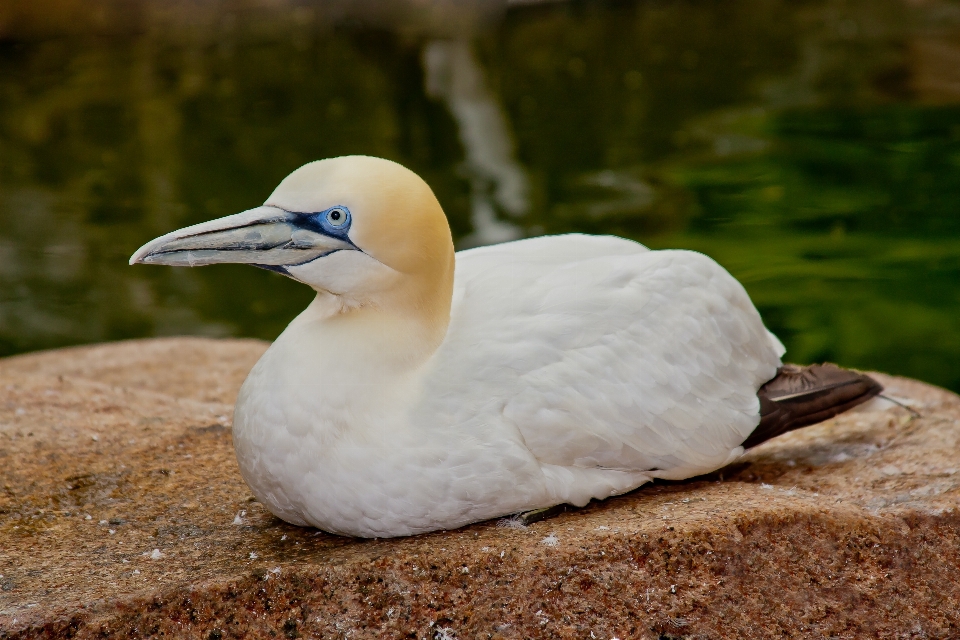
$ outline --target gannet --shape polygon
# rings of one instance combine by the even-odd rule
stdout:
[[[349,156],[311,162],[289,174],[259,208],[171,232],[140,247],[129,263],[191,266],[241,262],[276,271],[314,288],[317,297],[277,338],[249,373],[237,398],[232,434],[240,472],[258,501],[286,522],[349,536],[384,537],[411,535],[561,504],[580,505],[628,492],[656,478],[683,479],[713,471],[738,458],[747,447],[794,428],[830,417],[880,392],[880,385],[864,375],[832,366],[793,368],[781,364],[784,347],[766,328],[743,287],[710,257],[689,250],[650,250],[635,242],[612,236],[566,235],[532,238],[455,253],[447,218],[429,186],[413,172],[384,158]]]

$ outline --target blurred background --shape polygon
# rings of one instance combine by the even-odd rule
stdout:
[[[745,285],[768,325],[786,344],[790,362],[824,361],[912,376],[960,391],[960,3],[955,0],[663,0],[577,2],[212,0],[3,0],[0,4],[0,355],[81,343],[172,334],[274,338],[312,298],[308,288],[269,272],[231,264],[191,269],[126,266],[129,255],[144,242],[173,229],[254,207],[292,170],[309,160],[345,154],[371,154],[396,160],[421,174],[438,194],[460,248],[529,236],[576,231],[622,235],[655,248],[690,248],[712,255]]]

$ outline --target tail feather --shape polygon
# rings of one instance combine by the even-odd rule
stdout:
[[[783,365],[778,371],[776,376],[761,387],[757,393],[760,403],[761,420],[758,426],[742,444],[745,449],[758,445],[781,434],[826,420],[850,409],[872,398],[882,392],[883,386],[865,374],[841,368],[831,363],[803,367],[795,365]]]

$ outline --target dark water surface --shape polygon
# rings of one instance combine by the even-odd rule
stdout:
[[[960,390],[960,2],[874,0],[782,2],[770,0],[517,4],[504,9],[493,4],[387,3],[318,6],[277,1],[185,4],[106,2],[91,14],[65,1],[0,17],[0,355],[72,344],[154,335],[191,334],[274,338],[312,296],[308,288],[271,273],[234,265],[197,268],[127,267],[128,256],[144,242],[173,229],[253,207],[291,170],[312,159],[359,152],[394,159],[419,172],[435,189],[461,247],[531,235],[574,231],[619,234],[655,247],[687,247],[710,254],[741,280],[794,362],[828,361],[904,374]]]

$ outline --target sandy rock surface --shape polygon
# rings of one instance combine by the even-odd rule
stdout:
[[[521,529],[490,521],[454,531],[386,541],[350,540],[284,524],[256,503],[238,474],[230,437],[231,404],[247,371],[267,345],[258,341],[179,338],[137,341],[47,352],[0,360],[0,638],[73,637],[309,638],[599,638],[960,637],[960,397],[907,379],[878,376],[891,395],[907,400],[922,418],[882,402],[762,445],[719,473],[683,482],[658,484]]]

